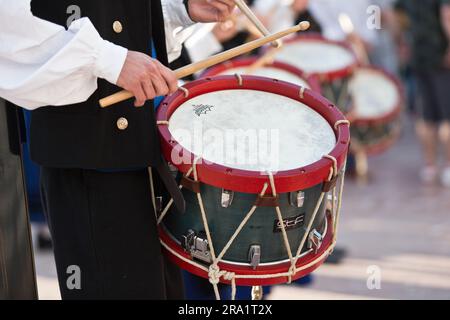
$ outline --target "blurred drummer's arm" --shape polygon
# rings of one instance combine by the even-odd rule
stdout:
[[[450,44],[450,0],[441,0],[441,19],[442,27],[446,36],[448,44],[449,43]],[[447,52],[444,59],[444,63],[447,68],[450,68],[450,45],[449,45],[447,49]]]
[[[185,43],[185,46],[193,63],[207,58],[219,52],[223,51],[223,47],[220,41],[216,37],[212,31],[215,27],[216,23],[210,23],[206,24],[198,24],[193,31],[194,31],[191,37],[188,38]]]
[[[182,0],[161,0],[164,18],[164,22],[166,38],[166,45],[169,62],[176,60],[181,54],[183,42],[191,35],[190,27],[195,23],[190,17]]]
[[[193,33],[185,29],[197,22],[213,22],[224,21],[232,14],[235,4],[233,0],[187,0],[187,2],[183,0],[161,0],[164,15],[166,38],[166,45],[168,53],[169,62],[173,61],[180,56],[182,48],[182,43]]]
[[[50,105],[65,105],[85,101],[97,89],[97,78],[103,78],[112,83],[116,82],[126,58],[128,50],[102,39],[88,17],[74,21],[67,30],[62,26],[51,23],[33,16],[30,7],[30,0],[0,0],[0,96],[16,104],[29,109],[35,109],[41,106]]]
[[[450,44],[450,0],[441,0],[442,5],[441,8],[441,21],[443,30]]]

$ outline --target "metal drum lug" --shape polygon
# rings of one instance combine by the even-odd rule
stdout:
[[[249,262],[253,269],[256,269],[260,263],[261,259],[261,249],[260,245],[252,245],[249,250],[248,258]]]
[[[313,253],[317,253],[321,246],[323,241],[323,235],[319,233],[316,229],[314,229],[309,233],[308,240],[308,249],[311,249],[315,252]]]
[[[295,192],[290,192],[289,195],[289,204],[294,207],[300,208],[303,207],[305,200],[305,193],[302,191],[299,191]]]
[[[233,201],[234,196],[234,192],[230,190],[228,190],[222,189],[221,198],[221,204],[222,208],[226,208],[230,207]]]

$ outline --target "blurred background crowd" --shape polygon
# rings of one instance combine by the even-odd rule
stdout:
[[[247,2],[271,32],[279,31],[306,19],[312,24],[308,33],[320,34],[324,39],[343,42],[353,49],[362,64],[377,66],[401,81],[405,104],[401,116],[402,132],[393,145],[374,156],[369,156],[361,175],[356,172],[355,179],[350,179],[345,190],[339,246],[324,266],[310,276],[292,285],[265,289],[267,299],[374,298],[450,298],[450,55],[450,0],[254,0]],[[233,19],[217,24],[201,24],[184,31],[186,40],[180,58],[172,64],[174,68],[199,60],[257,38],[259,34],[238,11]],[[26,167],[30,200],[30,209],[37,249],[37,264],[38,282],[41,298],[58,298],[56,277],[51,252],[51,240],[44,221],[39,199],[38,170],[26,157]],[[206,299],[214,297],[211,288],[206,281],[186,275],[187,297]],[[243,299],[251,297],[248,289],[240,288],[238,296]],[[348,177],[352,176],[351,162]],[[224,292],[230,289],[224,286]]]

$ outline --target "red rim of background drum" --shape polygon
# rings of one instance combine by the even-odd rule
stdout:
[[[253,57],[247,57],[230,60],[212,67],[208,69],[201,74],[199,78],[203,78],[215,76],[220,75],[224,72],[231,69],[238,68],[246,67],[250,66],[256,62],[261,57],[255,56]],[[284,63],[276,60],[271,63],[263,66],[260,68],[269,67],[279,69],[290,73],[305,81],[310,87],[310,89],[318,93],[322,93],[321,92],[320,82],[318,81],[318,77],[311,75],[306,74],[305,72],[298,68],[290,64]]]
[[[332,219],[331,215],[327,215],[327,219],[328,227],[321,246],[317,253],[310,252],[298,260],[296,267],[300,268],[304,266],[309,266],[292,276],[292,280],[296,280],[311,273],[324,263],[328,256],[326,252],[333,244],[333,236]],[[275,263],[265,266],[258,266],[255,270],[250,266],[245,266],[231,263],[219,262],[218,265],[220,269],[230,271],[240,275],[262,275],[284,273],[290,268],[290,262],[285,262]],[[208,272],[192,264],[187,262],[175,255],[163,246],[163,250],[171,261],[185,270],[195,275],[208,279]],[[288,277],[284,276],[270,278],[256,278],[250,279],[236,278],[236,285],[248,286],[267,285],[274,285],[288,282]],[[192,257],[186,252],[165,232],[163,227],[159,226],[159,235],[162,242],[179,255],[192,262]],[[221,278],[220,283],[230,284],[230,281]],[[312,262],[322,256],[322,258],[314,263]]]
[[[219,77],[199,79],[183,86],[190,92],[188,98],[181,89],[165,99],[161,104],[157,113],[157,121],[168,121],[175,110],[183,103],[199,95],[222,90],[247,89],[268,92],[287,97],[302,102],[325,118],[333,130],[337,141],[335,147],[329,154],[337,160],[339,170],[344,165],[350,141],[350,134],[348,125],[340,125],[334,129],[335,122],[346,119],[335,105],[311,90],[304,88],[303,98],[300,97],[300,87],[280,80],[251,76],[242,76],[243,81],[241,86],[235,76],[217,76]],[[220,164],[202,162],[197,165],[198,178],[200,182],[219,188],[246,193],[260,193],[269,176],[263,175],[258,172],[229,168]],[[306,189],[321,183],[327,180],[333,163],[330,159],[322,158],[321,160],[301,168],[273,173],[277,193],[282,193]],[[167,125],[159,125],[158,129],[161,137],[161,146],[164,157],[170,162],[172,152],[174,148],[180,150],[179,154],[193,162],[196,156],[177,143],[172,136]],[[192,167],[192,163],[183,164],[174,164],[180,172],[185,173]],[[272,192],[270,186],[268,192]]]
[[[374,144],[370,145],[361,146],[361,149],[368,155],[373,156],[378,155],[386,151],[392,147],[400,137],[401,135],[401,131],[400,127],[398,127],[393,130],[395,130],[392,135]],[[351,150],[352,153],[355,150]]]
[[[386,71],[378,67],[372,66],[363,66],[354,71],[356,72],[359,70],[368,70],[372,72],[381,74],[392,81],[397,90],[398,94],[398,100],[392,111],[382,116],[378,117],[374,117],[360,118],[355,114],[351,112],[347,115],[353,126],[375,125],[382,124],[389,122],[395,119],[400,115],[402,111],[404,106],[405,96],[404,89],[398,78],[394,76]],[[351,110],[356,110],[357,107],[353,106]]]
[[[308,41],[313,42],[320,42],[339,46],[349,51],[354,59],[354,63],[344,68],[327,72],[312,72],[306,74],[318,76],[320,82],[331,82],[335,80],[344,78],[352,75],[353,71],[360,65],[360,61],[354,51],[349,44],[343,41],[338,41],[330,40],[325,38],[321,35],[317,33],[311,33],[307,34],[299,34],[293,37],[284,40],[284,46],[298,42],[304,42]],[[270,47],[265,47],[262,54],[265,54]],[[277,56],[275,54],[275,61]]]

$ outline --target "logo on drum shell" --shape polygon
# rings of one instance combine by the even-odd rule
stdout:
[[[212,105],[208,105],[200,104],[198,105],[193,105],[193,108],[196,115],[200,117],[203,114],[205,114],[210,111],[215,107]]]
[[[298,228],[304,225],[305,215],[305,213],[304,213],[297,216],[283,219],[283,223],[286,231]],[[273,230],[274,234],[282,231],[282,226],[279,220],[277,218],[274,222],[274,226]]]

